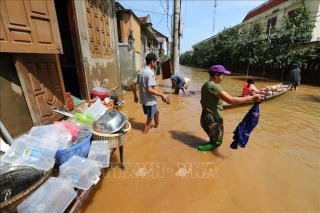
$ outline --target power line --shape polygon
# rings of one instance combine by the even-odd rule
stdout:
[[[166,13],[159,13],[151,11],[146,11],[134,9],[130,9],[130,10],[139,12],[143,12],[152,13],[160,15],[164,15]],[[171,15],[170,14],[170,16],[171,16]]]
[[[217,0],[215,0],[214,3],[214,9],[213,20],[213,24],[212,35],[214,35],[215,22],[216,10],[217,4]]]
[[[161,1],[161,0],[160,1],[161,5],[164,10],[164,13],[163,13],[161,18],[157,25],[154,27],[157,27],[161,22],[163,18],[166,13],[166,11]]]
[[[170,36],[171,34],[171,29],[170,31],[171,27],[171,25],[169,29],[168,19],[169,20],[168,16],[169,18],[169,0],[167,0],[167,12],[166,10],[167,16],[167,26]],[[170,23],[172,23],[171,20],[171,16],[170,19]]]
[[[165,14],[166,12],[166,10],[163,5],[161,0],[159,0],[161,5],[164,10]]]

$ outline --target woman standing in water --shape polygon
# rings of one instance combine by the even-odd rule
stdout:
[[[209,69],[210,79],[202,86],[201,91],[201,98],[200,102],[202,107],[202,112],[200,120],[200,124],[209,137],[210,138],[210,142],[197,146],[196,149],[202,151],[208,151],[214,149],[218,147],[222,144],[223,135],[224,131],[223,124],[223,101],[229,104],[238,104],[243,103],[249,101],[260,102],[264,100],[264,96],[259,94],[254,94],[253,96],[241,97],[233,97],[223,90],[219,84],[223,80],[224,76],[230,74],[231,72],[226,70],[222,65],[214,65]]]

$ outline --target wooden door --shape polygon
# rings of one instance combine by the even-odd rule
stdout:
[[[162,69],[162,79],[167,79],[171,78],[172,72],[173,74],[172,68],[171,61],[170,59],[162,63],[161,67]]]
[[[54,112],[53,109],[66,106],[65,92],[63,80],[61,73],[58,55],[22,54],[13,54],[16,67],[21,84],[32,119],[35,126],[54,123],[53,122],[62,118],[63,118],[63,115]]]
[[[61,41],[54,2],[53,0],[0,0],[0,52],[32,53],[62,54],[63,53]]]

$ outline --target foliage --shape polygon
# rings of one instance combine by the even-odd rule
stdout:
[[[179,60],[181,64],[190,65],[192,64],[190,64],[191,58],[191,57],[190,53],[186,52],[181,55]]]
[[[271,38],[271,42],[270,46],[268,50],[270,58],[267,61],[268,64],[278,65],[282,65],[284,67],[295,62],[300,63],[304,61],[303,56],[307,54],[311,54],[314,50],[314,48],[300,48],[299,46],[310,41],[312,37],[312,32],[315,26],[312,18],[309,11],[303,8],[297,8],[294,13],[294,15],[290,17],[286,15],[284,16],[284,20],[281,25],[274,34]]]
[[[247,73],[248,75],[250,65],[262,64],[264,57],[264,53],[267,48],[267,41],[261,38],[262,33],[263,35],[264,29],[262,25],[263,24],[256,24],[249,28],[244,28],[239,34],[239,42],[237,46],[237,55],[239,59],[240,62],[245,62],[247,65]]]
[[[162,52],[160,52],[159,59],[160,57],[160,62],[163,62],[168,60],[169,58],[170,60],[170,56],[167,55]]]
[[[233,62],[234,56],[236,53],[237,47],[239,43],[238,38],[239,37],[237,28],[225,28],[222,32],[218,34],[217,42],[215,44],[213,50],[214,48],[214,54],[216,61],[218,61],[223,64],[224,64],[228,67],[230,67]]]
[[[273,66],[281,66],[283,69],[294,62],[302,64],[306,60],[306,56],[314,58],[318,57],[314,47],[305,48],[301,48],[301,45],[310,41],[312,36],[312,32],[315,26],[314,20],[307,9],[303,8],[297,8],[291,16],[285,15],[283,18],[282,24],[277,28],[274,27],[270,28],[270,35],[265,36],[265,28],[262,24],[258,24],[242,29],[239,33],[236,27],[225,29],[217,34],[211,42],[204,42],[197,46],[191,58],[183,53],[180,59],[180,63],[183,64],[206,68],[213,64],[223,64],[228,67],[245,63],[247,66],[247,73],[249,70],[250,65],[257,65],[262,66],[266,65]]]
[[[191,62],[190,64],[198,66],[204,68],[208,67],[212,61],[213,57],[214,58],[212,49],[213,45],[209,42],[202,42],[195,50],[191,58]]]

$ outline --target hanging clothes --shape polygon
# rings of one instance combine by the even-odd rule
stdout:
[[[242,148],[244,148],[248,142],[250,134],[254,128],[255,128],[258,123],[260,116],[260,111],[259,104],[261,103],[256,102],[248,112],[243,119],[239,124],[234,132],[233,141],[230,146],[230,148],[235,149],[237,149],[239,145]]]

